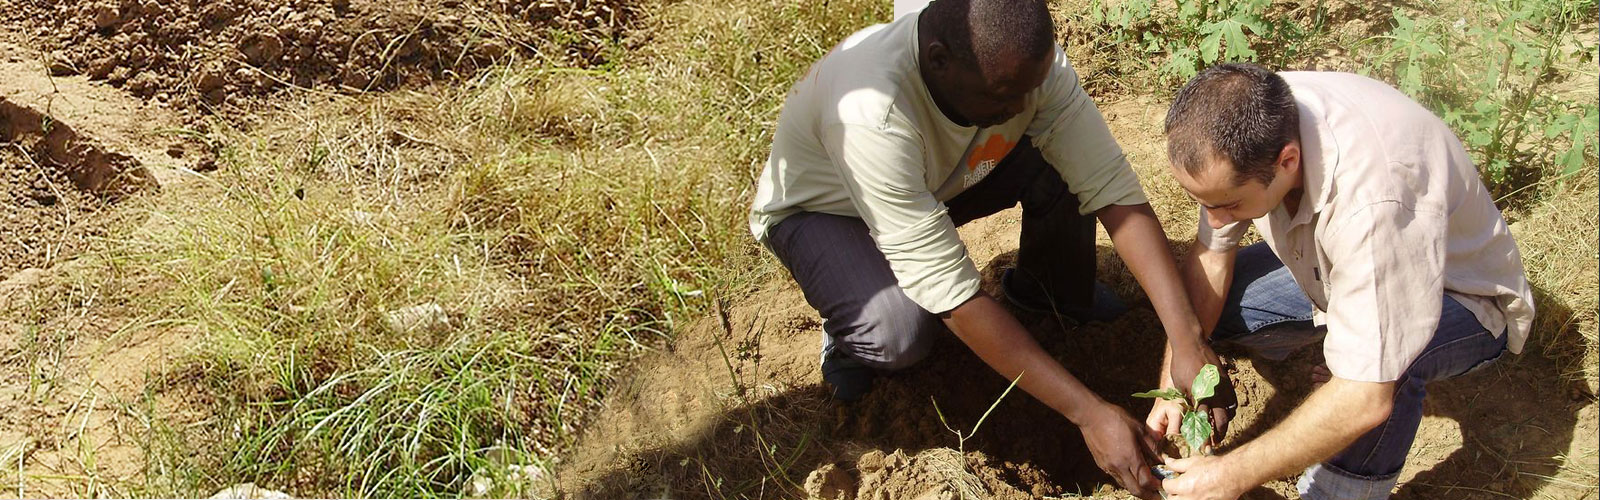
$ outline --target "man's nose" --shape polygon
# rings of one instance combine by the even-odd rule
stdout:
[[[1221,229],[1221,227],[1234,221],[1232,217],[1225,213],[1212,210],[1206,210],[1208,223],[1213,229]]]

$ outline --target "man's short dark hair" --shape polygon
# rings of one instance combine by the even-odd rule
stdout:
[[[1173,165],[1182,167],[1191,175],[1200,174],[1211,157],[1227,160],[1234,167],[1234,185],[1242,185],[1250,179],[1269,185],[1275,176],[1274,165],[1284,146],[1297,139],[1299,133],[1298,112],[1289,85],[1281,76],[1260,66],[1246,63],[1229,63],[1208,68],[1191,79],[1178,93],[1166,116],[1164,130],[1168,138],[1168,156]]]
[[[944,43],[959,60],[968,63],[991,61],[998,57],[1010,54],[1019,55],[1032,62],[1053,54],[1055,31],[1047,4],[1044,0],[934,0],[922,13],[932,17],[933,36]]]

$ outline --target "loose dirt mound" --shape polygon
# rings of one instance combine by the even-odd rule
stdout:
[[[77,222],[89,216],[99,207],[98,200],[77,190],[66,177],[58,172],[34,165],[30,159],[12,149],[0,149],[0,211],[5,213],[0,219],[0,262],[0,278],[26,268],[43,267],[53,256],[72,251],[86,237],[95,233],[91,227]]]
[[[127,193],[154,185],[151,176],[131,157],[106,151],[68,126],[42,113],[0,97],[0,213],[0,278],[28,267],[42,267],[78,248],[85,239],[101,231],[103,227],[93,222],[93,215],[104,203]]]
[[[878,450],[869,451],[856,460],[854,469],[827,463],[807,476],[805,487],[807,497],[831,500],[854,499],[899,498],[936,500],[964,498],[1005,499],[1026,499],[1032,497],[1007,483],[997,474],[985,455],[975,452],[965,455],[947,448],[924,450],[914,456],[907,456],[902,449],[887,454]]]
[[[390,89],[453,75],[470,75],[494,63],[548,49],[561,52],[547,55],[583,66],[605,61],[606,48],[619,40],[634,11],[620,0],[445,0],[441,1],[261,0],[198,1],[106,0],[83,2],[60,0],[16,0],[0,16],[6,24],[28,27],[27,37],[38,48],[56,52],[50,69],[58,75],[82,73],[123,87],[137,96],[189,106],[227,104],[289,85],[351,91]]]

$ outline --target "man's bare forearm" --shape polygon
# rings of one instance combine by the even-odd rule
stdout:
[[[1204,336],[1208,337],[1219,322],[1232,278],[1234,263],[1237,253],[1236,249],[1220,251],[1210,249],[1197,240],[1185,258],[1182,271],[1185,287],[1194,312],[1200,324]]]
[[[1016,380],[1019,374],[1026,374],[1018,382],[1018,387],[1046,404],[1076,424],[1081,425],[1088,413],[1107,404],[1072,375],[1043,349],[1003,306],[983,292],[979,293],[952,311],[941,315],[949,328],[986,363],[1007,379]]]
[[[1196,318],[1158,218],[1148,204],[1133,205],[1111,205],[1101,209],[1098,216],[1107,229],[1117,253],[1145,292],[1163,325],[1171,345],[1181,348],[1196,346],[1201,339],[1201,327]]]
[[[1223,469],[1237,471],[1237,480],[1250,487],[1293,474],[1330,457],[1348,446],[1363,434],[1383,423],[1389,415],[1393,403],[1394,383],[1358,382],[1335,378],[1315,392],[1282,423],[1265,434],[1221,458],[1229,464]]]

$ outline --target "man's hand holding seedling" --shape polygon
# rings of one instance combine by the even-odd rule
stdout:
[[[1202,473],[1202,471],[1216,471],[1226,467],[1224,456],[1200,455],[1187,458],[1170,460],[1166,466],[1177,476],[1163,481],[1163,489],[1167,494],[1167,500],[1234,500],[1255,485],[1239,483],[1237,475]]]
[[[1195,475],[1187,477],[1180,474],[1191,469],[1197,463],[1206,464],[1216,460],[1210,455],[1216,434],[1209,413],[1203,402],[1216,395],[1216,389],[1223,380],[1218,365],[1208,363],[1204,365],[1192,379],[1187,397],[1179,388],[1171,387],[1133,394],[1137,397],[1156,399],[1157,411],[1152,411],[1152,429],[1165,429],[1167,435],[1181,435],[1185,444],[1188,458],[1168,461],[1165,471],[1158,471],[1167,479],[1163,482],[1164,490],[1177,486],[1182,491],[1191,491],[1222,495],[1213,498],[1233,498],[1238,496],[1248,485],[1225,484],[1233,478],[1225,475]],[[1161,422],[1155,421],[1159,415]]]
[[[1165,391],[1173,391],[1182,397],[1184,389],[1190,389],[1190,396],[1207,401],[1197,403],[1193,410],[1209,417],[1211,427],[1214,431],[1208,444],[1221,443],[1237,405],[1237,397],[1231,382],[1224,373],[1216,368],[1220,363],[1220,358],[1201,341],[1191,346],[1168,347],[1160,387]],[[1180,434],[1185,407],[1181,398],[1158,397],[1146,421],[1150,433],[1157,438]],[[1194,395],[1189,381],[1197,381],[1201,379],[1205,367],[1210,367],[1216,375],[1215,394],[1208,393],[1204,399]]]
[[[1201,402],[1215,395],[1216,388],[1221,381],[1220,371],[1215,364],[1205,364],[1192,380],[1188,397],[1177,388],[1168,388],[1137,393],[1132,396],[1143,398],[1156,398],[1158,405],[1167,402],[1175,406],[1176,414],[1162,413],[1166,421],[1162,423],[1162,428],[1169,431],[1167,435],[1181,435],[1188,446],[1188,454],[1192,456],[1204,453],[1208,454],[1214,433],[1214,427]]]
[[[1274,478],[1286,476],[1333,455],[1363,434],[1383,423],[1388,417],[1394,397],[1394,383],[1360,382],[1336,377],[1317,390],[1282,423],[1258,438],[1225,455],[1205,456],[1168,460],[1167,467],[1179,475],[1162,481],[1168,500],[1213,499],[1232,500],[1252,488]]]

